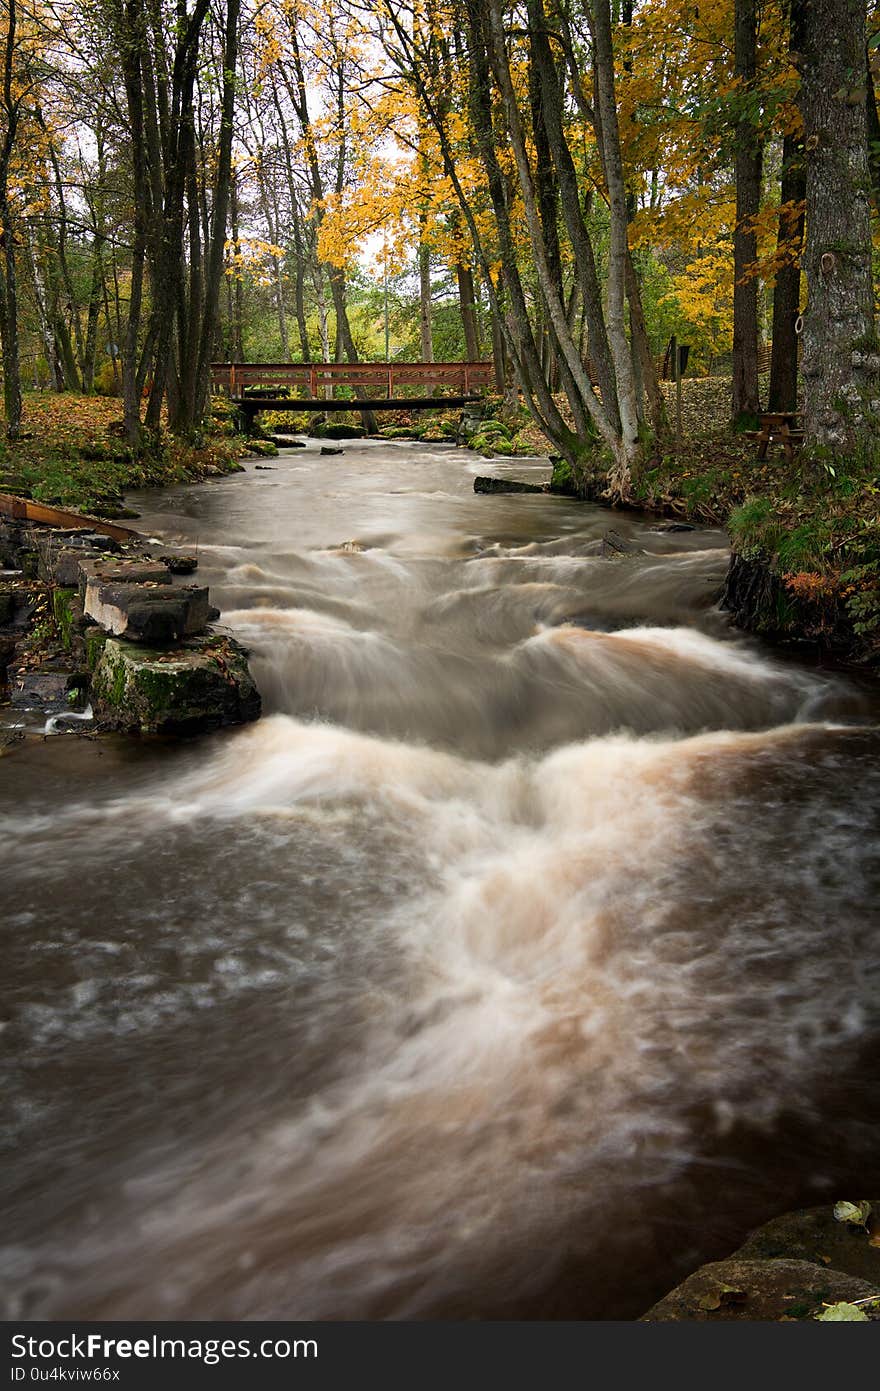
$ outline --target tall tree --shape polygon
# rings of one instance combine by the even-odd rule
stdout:
[[[732,414],[734,421],[756,414],[760,407],[758,385],[758,283],[756,275],[757,239],[755,224],[761,203],[762,150],[758,114],[755,107],[756,93],[758,14],[757,0],[734,0],[736,97],[738,116],[735,135],[736,220],[734,230],[733,351]]]
[[[7,438],[17,439],[21,431],[22,408],[19,338],[17,262],[15,248],[15,223],[10,186],[10,169],[20,127],[28,82],[22,78],[19,62],[20,43],[17,0],[6,0],[7,10],[5,33],[3,37],[2,110],[3,123],[0,129],[0,241],[2,245],[2,267],[0,271],[0,336],[3,352],[4,396]]]

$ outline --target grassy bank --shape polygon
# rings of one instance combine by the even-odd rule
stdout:
[[[233,433],[229,416],[218,416],[209,435],[199,447],[182,444],[166,434],[156,449],[136,457],[124,441],[120,402],[114,398],[47,393],[28,393],[24,400],[23,439],[12,444],[0,435],[0,491],[31,496],[37,500],[109,516],[125,515],[120,506],[123,494],[129,489],[190,481],[238,470],[245,443]]]
[[[880,448],[860,458],[813,460],[802,452],[788,462],[782,450],[771,445],[766,460],[759,460],[755,442],[723,425],[729,399],[730,381],[714,378],[685,381],[682,441],[647,459],[633,482],[634,501],[640,506],[695,523],[726,527],[742,574],[749,574],[749,593],[742,607],[735,605],[738,621],[750,629],[777,639],[815,643],[843,657],[872,666],[880,665]],[[585,478],[582,494],[598,499],[605,486],[604,466],[597,456],[595,472]],[[557,481],[565,483],[565,465],[557,468]]]

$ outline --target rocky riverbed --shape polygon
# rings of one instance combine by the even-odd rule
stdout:
[[[0,699],[5,688],[12,719],[48,717],[54,728],[86,719],[94,729],[154,734],[191,734],[257,719],[262,703],[248,668],[246,651],[235,639],[211,627],[220,612],[211,605],[208,588],[188,581],[198,562],[194,555],[162,553],[163,547],[87,518],[78,526],[58,527],[25,519],[0,518]]]

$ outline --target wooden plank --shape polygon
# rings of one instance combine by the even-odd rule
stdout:
[[[119,541],[142,540],[140,533],[97,518],[12,495],[0,493],[0,513],[17,520],[23,520],[50,525],[65,529],[80,529],[99,532]]]

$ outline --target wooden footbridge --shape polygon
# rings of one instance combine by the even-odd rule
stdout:
[[[228,396],[250,418],[259,410],[326,412],[352,410],[424,409],[462,406],[479,400],[493,380],[494,372],[491,361],[469,362],[251,363],[211,364],[211,391]],[[344,387],[346,395],[335,394]]]

